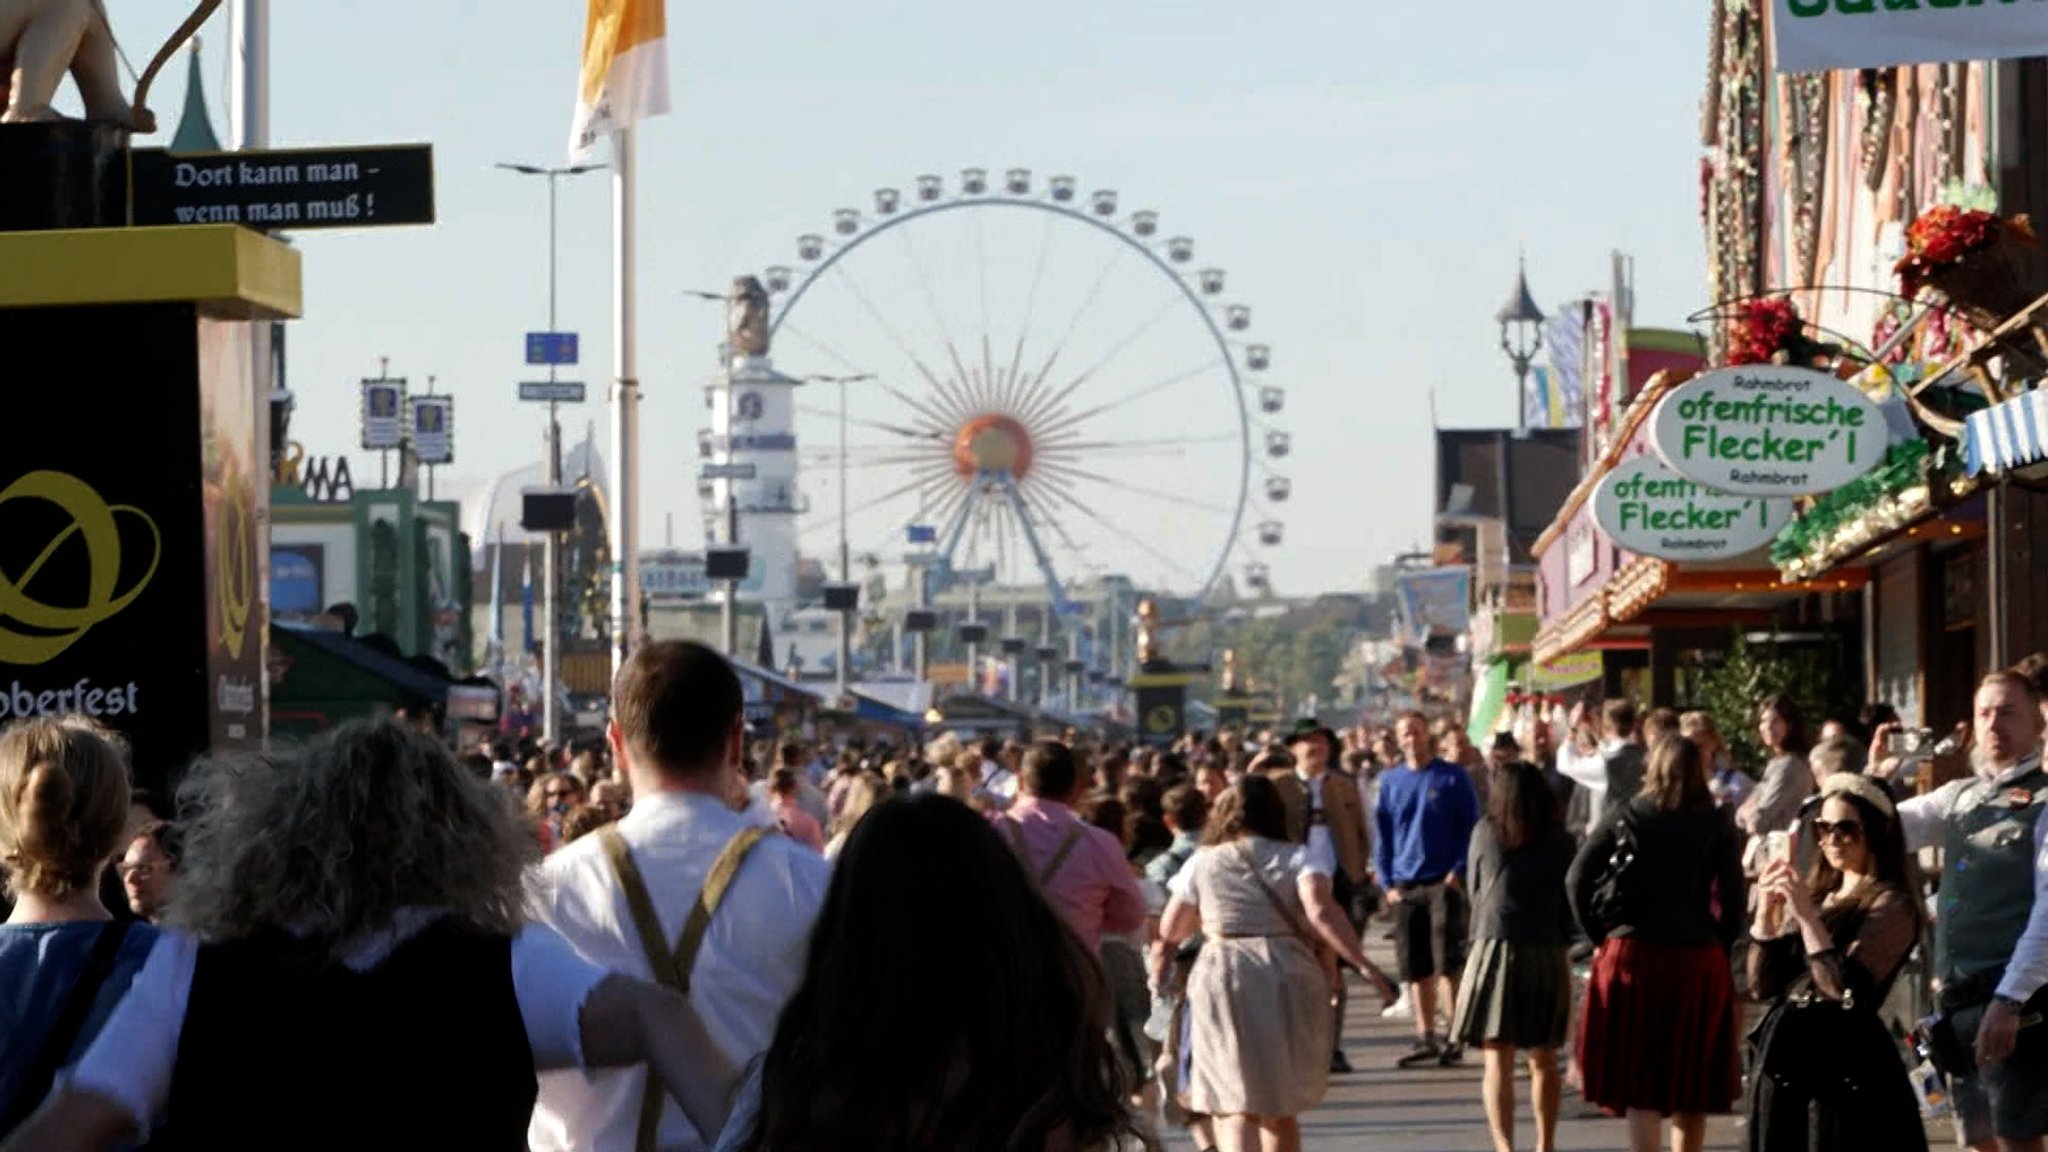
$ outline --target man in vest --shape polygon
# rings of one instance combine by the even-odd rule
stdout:
[[[1934,845],[1943,849],[1943,870],[1936,917],[1940,1015],[1959,1043],[1974,1046],[1976,1073],[1954,1078],[1951,1086],[1965,1143],[1981,1152],[2042,1152],[2048,1132],[2048,1026],[2040,1022],[2048,997],[2048,901],[2041,894],[2048,881],[2048,823],[2040,819],[2048,803],[2048,776],[2042,769],[2043,718],[2038,693],[2026,679],[2008,671],[1986,676],[1974,696],[1973,723],[1978,773],[1898,806],[1910,850]]]
[[[1146,910],[1142,893],[1117,838],[1080,820],[1071,807],[1092,780],[1083,782],[1073,750],[1063,743],[1044,739],[1031,745],[1022,762],[1023,795],[997,822],[999,831],[1009,840],[1050,901],[1093,953],[1099,951],[1102,936],[1130,933],[1145,925]]]
[[[534,886],[535,916],[560,932],[587,960],[684,990],[724,1056],[741,1069],[766,1049],[782,1007],[800,980],[809,935],[830,875],[823,859],[787,837],[769,834],[726,804],[727,785],[739,770],[745,744],[741,686],[723,656],[696,643],[666,642],[639,645],[617,677],[607,735],[615,761],[622,765],[636,801],[627,817],[562,849],[546,860]],[[638,1152],[709,1147],[719,1133],[695,1131],[675,1104],[649,1094],[645,1070],[543,1074],[529,1132],[533,1152]]]
[[[1288,739],[1293,767],[1267,770],[1285,806],[1289,836],[1323,866],[1315,874],[1328,876],[1334,899],[1358,931],[1363,923],[1355,897],[1364,894],[1370,879],[1369,835],[1358,782],[1336,766],[1341,744],[1334,732],[1311,719],[1298,724]],[[1332,1050],[1330,1069],[1333,1074],[1353,1071],[1341,1043],[1348,987],[1340,983],[1335,1005],[1337,1047]]]

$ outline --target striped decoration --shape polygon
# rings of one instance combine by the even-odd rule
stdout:
[[[2048,458],[2048,388],[2038,388],[2021,396],[1970,415],[1965,422],[1964,462],[1967,474],[1998,473],[2021,468]]]

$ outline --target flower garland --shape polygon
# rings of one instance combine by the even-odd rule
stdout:
[[[1911,299],[1933,278],[1960,265],[1966,258],[1990,248],[2006,235],[2021,243],[2033,244],[2036,240],[2029,218],[2023,214],[2006,219],[1991,212],[1943,204],[1931,208],[1915,219],[1906,229],[1907,253],[1895,266],[1903,295]]]
[[[1736,322],[1730,334],[1728,360],[1730,365],[1760,364],[1771,363],[1778,352],[1785,349],[1804,327],[1804,322],[1790,298],[1773,297],[1745,302],[1739,306]]]
[[[1891,446],[1878,468],[1814,500],[1801,517],[1787,524],[1770,545],[1768,557],[1786,579],[1802,579],[1825,567],[1839,545],[1864,544],[1900,522],[1924,503],[1931,451],[1928,442],[1915,438]],[[1906,502],[1914,507],[1899,507],[1901,497],[1919,487],[1924,499]]]

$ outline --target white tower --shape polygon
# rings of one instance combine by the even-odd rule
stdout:
[[[800,381],[775,371],[767,357],[739,357],[707,389],[713,427],[699,448],[707,484],[699,484],[712,515],[713,542],[734,541],[750,550],[749,576],[740,587],[740,601],[763,604],[779,645],[784,644],[782,624],[797,601],[797,448],[794,430],[794,392]]]

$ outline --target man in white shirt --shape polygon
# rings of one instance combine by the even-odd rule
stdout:
[[[745,741],[740,684],[724,658],[699,644],[645,643],[634,652],[615,685],[608,741],[637,798],[630,813],[615,825],[616,841],[600,833],[579,839],[547,859],[535,881],[535,912],[589,960],[617,971],[681,983],[721,1053],[741,1069],[766,1049],[782,1007],[800,980],[810,930],[830,876],[824,860],[783,836],[748,834],[756,825],[725,803],[725,786],[741,760]],[[696,1131],[672,1102],[661,1103],[658,1122],[645,1098],[646,1072],[636,1070],[543,1075],[528,1137],[533,1152],[637,1152],[709,1148],[719,1134]],[[671,961],[658,974],[649,952]],[[639,927],[658,920],[658,941]],[[694,949],[685,925],[699,932]]]

